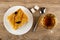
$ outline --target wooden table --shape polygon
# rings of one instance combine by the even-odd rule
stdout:
[[[0,0],[0,40],[60,40],[60,0]],[[40,7],[46,7],[47,11],[46,9],[46,13],[52,13],[56,15],[58,22],[56,27],[52,29],[53,31],[53,32],[49,30],[47,30],[43,28],[40,27],[42,26],[38,26],[37,30],[35,31],[37,32],[32,32],[33,28],[33,25],[31,29],[28,33],[27,33],[23,35],[18,35],[20,36],[16,35],[13,35],[8,32],[5,28],[3,24],[3,17],[8,8],[12,7],[13,6],[18,6],[16,5],[21,5],[27,7],[27,8],[31,8],[35,6],[36,5],[38,5]],[[36,20],[37,19],[37,15],[35,14],[39,13],[37,11],[34,15],[34,20]],[[34,21],[34,22],[35,22],[36,21]]]

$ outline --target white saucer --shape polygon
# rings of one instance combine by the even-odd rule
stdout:
[[[9,8],[5,14],[4,17],[3,22],[4,20],[4,25],[8,32],[10,32],[12,34],[17,35],[21,35],[26,33],[31,29],[33,22],[33,17],[31,13],[28,9],[23,6],[14,6],[10,8]],[[22,27],[17,30],[13,30],[11,26],[7,20],[7,16],[16,11],[17,10],[19,9],[22,9],[28,17],[28,23],[27,24],[22,26]]]

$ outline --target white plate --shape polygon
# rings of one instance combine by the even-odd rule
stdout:
[[[33,17],[31,13],[28,9],[23,6],[14,6],[10,8],[9,8],[5,14],[4,17],[4,19],[3,19],[5,27],[7,30],[9,32],[16,35],[21,35],[26,33],[31,29],[33,22]],[[7,19],[7,16],[14,12],[18,10],[18,9],[22,9],[28,17],[28,23],[24,25],[20,28],[17,30],[12,29],[12,28]]]

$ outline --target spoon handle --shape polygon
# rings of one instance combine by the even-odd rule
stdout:
[[[43,7],[41,8],[40,9],[40,14],[44,14],[46,10],[46,9],[47,8]],[[38,19],[38,20],[33,30],[33,32],[35,32],[38,26],[39,22],[40,15]]]
[[[33,32],[35,32],[38,26],[39,22],[39,17],[38,20],[33,30]]]

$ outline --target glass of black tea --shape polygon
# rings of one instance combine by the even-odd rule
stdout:
[[[44,14],[40,16],[42,16],[41,21],[41,25],[42,23],[43,28],[48,29],[52,29],[56,24],[56,16],[54,14],[48,13],[50,14]]]

